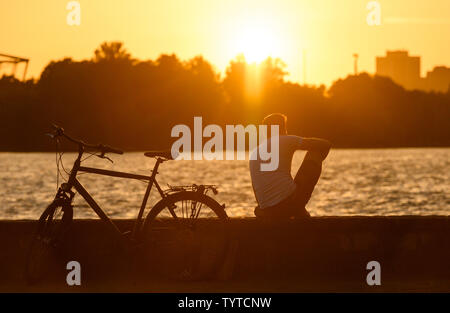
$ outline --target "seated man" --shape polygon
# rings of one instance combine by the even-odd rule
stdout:
[[[257,217],[282,218],[300,217],[309,217],[309,213],[306,211],[305,207],[320,176],[322,168],[322,162],[328,154],[331,145],[329,141],[323,139],[311,138],[304,138],[287,134],[286,124],[287,120],[286,115],[275,113],[264,118],[263,123],[268,126],[268,140],[261,143],[259,147],[254,150],[250,159],[250,170],[253,188],[258,205],[254,212]],[[264,145],[268,145],[270,150],[271,137],[270,132],[271,125],[279,125],[279,136],[278,140],[279,148],[279,161],[277,169],[273,171],[262,171],[260,165],[265,161],[254,155]],[[291,166],[293,155],[296,150],[306,150],[307,152],[303,161],[294,179],[291,177]]]

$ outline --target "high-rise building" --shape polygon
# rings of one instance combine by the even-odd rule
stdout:
[[[407,51],[400,50],[398,51],[387,51],[386,57],[376,57],[376,73],[377,75],[390,77],[393,81],[401,85],[407,89],[415,89],[420,88],[421,83],[420,74],[421,61],[419,56],[409,56]]]

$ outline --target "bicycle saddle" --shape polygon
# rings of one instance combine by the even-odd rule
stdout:
[[[171,160],[173,159],[170,150],[163,150],[159,151],[149,151],[144,153],[145,156],[150,157],[161,157],[166,159]]]

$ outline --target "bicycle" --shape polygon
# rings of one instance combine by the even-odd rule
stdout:
[[[96,145],[88,144],[67,135],[61,127],[54,125],[54,132],[50,135],[59,145],[59,139],[64,138],[78,146],[78,155],[69,174],[68,180],[60,185],[54,199],[39,218],[36,232],[32,240],[26,262],[25,276],[29,283],[35,283],[41,280],[49,270],[48,265],[55,257],[56,250],[64,244],[64,239],[73,220],[74,207],[72,203],[76,193],[80,194],[97,216],[108,225],[111,232],[118,238],[121,247],[128,251],[136,247],[148,247],[152,249],[159,247],[170,259],[178,258],[183,261],[178,267],[170,266],[166,271],[172,277],[191,280],[204,279],[215,273],[223,262],[228,248],[227,215],[225,211],[225,205],[221,205],[207,194],[209,190],[217,194],[217,186],[211,185],[169,186],[168,190],[163,190],[156,180],[159,167],[162,163],[173,159],[169,151],[147,151],[143,155],[157,159],[149,176],[82,166],[82,157],[85,152],[112,161],[106,153],[123,154],[121,150],[100,144]],[[128,179],[136,179],[147,183],[145,194],[132,230],[122,233],[113,221],[112,221],[78,180],[76,175],[81,172]],[[150,210],[144,220],[144,213],[153,186],[155,186],[161,198]],[[211,220],[213,224],[215,237],[211,234]],[[57,177],[59,177],[59,165],[57,157]],[[59,163],[63,155],[59,154]],[[209,224],[209,228],[205,227],[201,227]]]

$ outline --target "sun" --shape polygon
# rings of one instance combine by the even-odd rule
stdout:
[[[252,63],[258,63],[269,57],[275,57],[275,53],[278,47],[277,37],[274,34],[272,29],[266,25],[246,25],[239,30],[236,39],[236,47],[235,49],[237,53],[243,54],[247,62]]]

